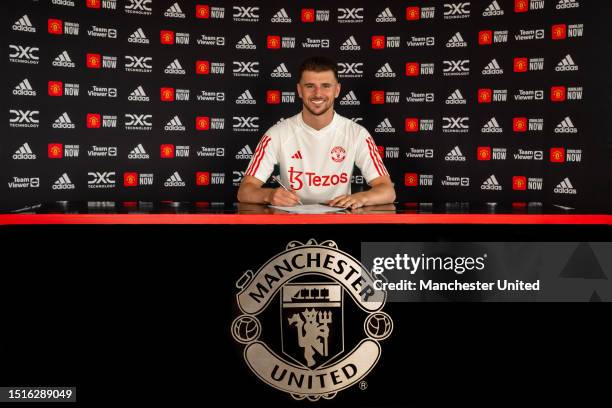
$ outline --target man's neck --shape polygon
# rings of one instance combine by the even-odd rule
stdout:
[[[302,111],[302,118],[305,124],[314,129],[318,131],[319,130],[329,125],[332,121],[334,116],[334,112],[333,107],[326,112],[322,115],[314,115],[304,108]]]

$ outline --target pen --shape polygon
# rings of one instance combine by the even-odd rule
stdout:
[[[281,182],[279,178],[273,175],[272,178],[275,181],[284,189],[289,192],[291,191]],[[303,204],[299,198],[298,199],[298,203],[301,205],[303,205]]]

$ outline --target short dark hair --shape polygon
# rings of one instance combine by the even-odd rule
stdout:
[[[314,56],[306,59],[300,64],[298,76],[298,80],[301,80],[302,75],[304,71],[313,71],[315,72],[332,71],[337,82],[338,80],[338,70],[336,62],[330,58],[322,56]]]

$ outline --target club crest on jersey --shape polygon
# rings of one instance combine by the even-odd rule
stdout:
[[[388,337],[394,328],[390,316],[382,311],[386,300],[386,292],[373,289],[374,276],[356,259],[339,249],[334,241],[318,242],[312,239],[305,243],[294,241],[288,243],[285,250],[269,259],[257,272],[247,270],[236,283],[239,292],[236,297],[241,314],[232,322],[231,333],[236,342],[245,345],[243,356],[250,370],[263,382],[300,400],[315,401],[334,398],[339,392],[355,385],[364,383],[364,379],[376,365],[381,355],[380,342]]]
[[[346,156],[346,152],[344,148],[340,146],[335,146],[331,151],[331,156],[332,160],[339,163],[343,161],[344,160]]]

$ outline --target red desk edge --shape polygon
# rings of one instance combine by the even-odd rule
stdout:
[[[1,214],[0,219],[0,225],[50,225],[71,224],[75,225],[94,224],[127,225],[131,224],[148,225],[170,224],[235,225],[286,225],[323,224],[487,224],[548,225],[612,225],[612,215],[601,214],[565,215],[509,214],[316,214],[272,214],[114,214]]]

